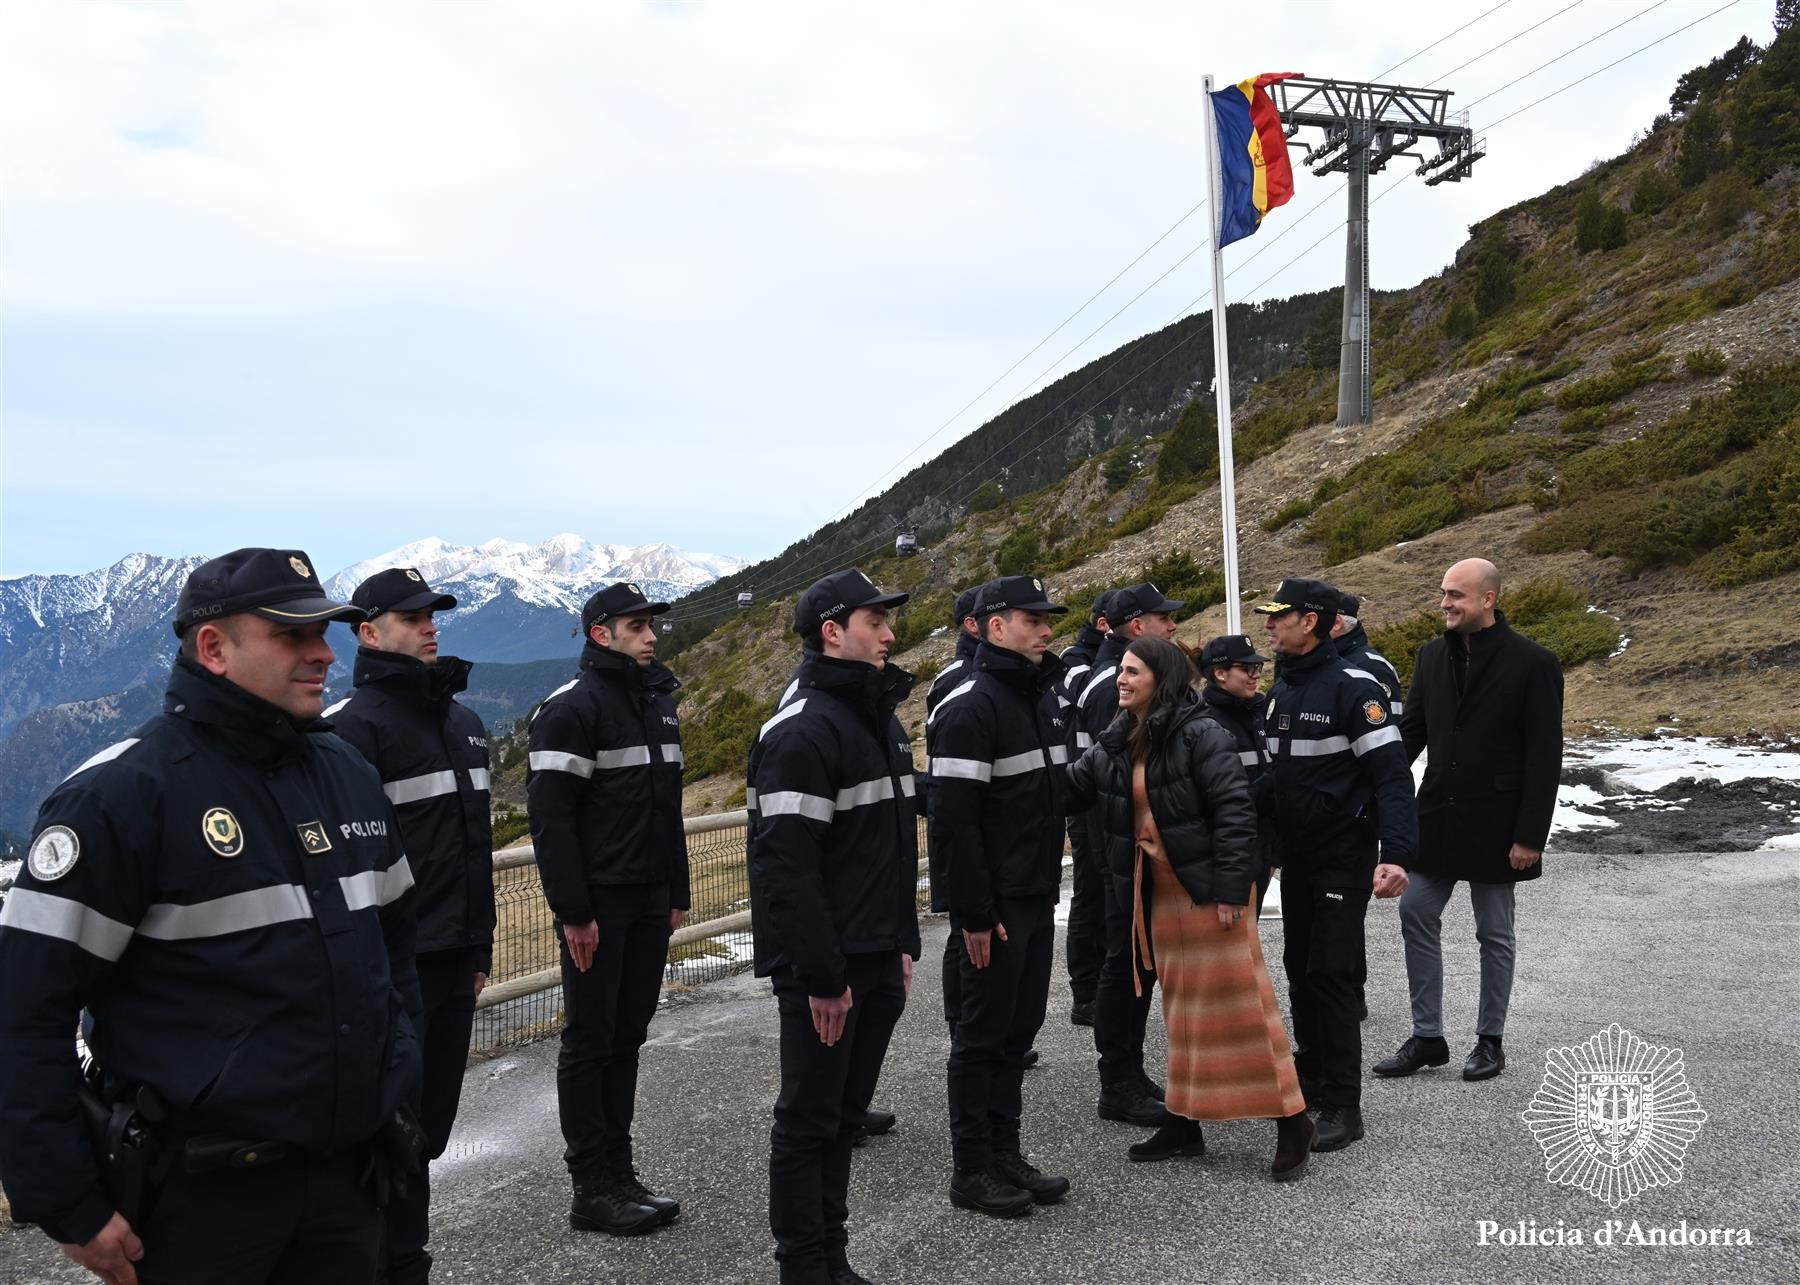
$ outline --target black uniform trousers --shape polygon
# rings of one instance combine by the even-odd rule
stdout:
[[[473,982],[477,953],[465,948],[422,953],[415,958],[423,1007],[419,1035],[424,1065],[418,1122],[428,1142],[427,1162],[444,1154],[456,1118],[472,1032],[475,997]],[[428,1280],[431,1258],[425,1247],[429,1237],[429,1165],[409,1179],[406,1195],[395,1198],[386,1211],[386,1280],[389,1285],[419,1285]]]
[[[576,1177],[631,1163],[631,1140],[640,1052],[656,1009],[666,966],[671,929],[668,883],[639,885],[608,885],[592,889],[599,940],[587,972],[575,969],[559,923],[565,1016],[557,1067],[558,1105],[568,1169]]]
[[[1106,883],[1110,879],[1105,867],[1104,838],[1099,826],[1097,809],[1090,809],[1069,818],[1068,828],[1072,857],[1072,888],[1069,918],[1065,936],[1066,962],[1074,1004],[1090,1004],[1095,1001],[1099,976],[1106,949],[1105,924]]]
[[[965,955],[962,961],[962,1013],[953,1035],[948,1065],[948,1097],[955,1168],[963,1171],[991,1168],[996,1153],[1019,1153],[1025,1054],[1031,1049],[1044,1020],[1054,957],[1055,896],[1030,899],[1002,899],[996,902],[997,919],[1007,930],[1006,941],[993,934],[989,967],[977,970]],[[952,917],[951,932],[960,936],[962,926]]]
[[[944,1017],[953,1034],[962,1012],[961,969],[966,953],[960,932],[952,931],[947,934],[942,963],[942,981],[944,1004]]]
[[[1104,908],[1105,952],[1097,985],[1094,1035],[1102,1090],[1117,1089],[1142,1081],[1146,1076],[1144,1064],[1144,1041],[1156,978],[1153,970],[1134,964],[1132,945],[1133,919],[1128,892],[1123,899],[1118,894],[1118,881],[1108,871],[1104,876]],[[1143,983],[1140,995],[1133,983],[1134,967]],[[1147,879],[1143,891],[1147,909],[1151,891]]]
[[[145,1257],[135,1265],[141,1285],[364,1285],[378,1279],[383,1222],[371,1186],[358,1181],[365,1148],[352,1147],[328,1156],[295,1156],[283,1162],[253,1169],[223,1169],[188,1175],[178,1163],[166,1179],[136,1229],[145,1246]]]
[[[780,1090],[774,1106],[769,1169],[769,1216],[783,1285],[829,1285],[829,1266],[846,1262],[847,1197],[854,1139],[870,1103],[892,1034],[906,1002],[900,954],[894,952],[847,957],[847,982],[853,998],[841,1038],[828,1048],[814,1028],[808,993],[787,968],[777,970],[772,977],[780,1024]]]
[[[1310,851],[1300,860],[1291,855],[1282,868],[1283,960],[1288,980],[1296,1045],[1295,1062],[1308,1103],[1320,1107],[1360,1107],[1362,1071],[1360,1011],[1364,953],[1364,919],[1371,896],[1377,844],[1373,829],[1360,821],[1328,851]]]

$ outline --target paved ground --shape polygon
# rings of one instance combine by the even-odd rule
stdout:
[[[1006,1224],[951,1209],[943,1191],[949,1165],[944,1099],[945,1033],[936,1013],[937,968],[924,967],[880,1086],[879,1101],[902,1113],[900,1129],[857,1153],[852,1194],[852,1260],[875,1281],[897,1285],[958,1282],[1168,1282],[1258,1280],[1800,1280],[1800,1112],[1799,855],[1770,853],[1566,856],[1520,894],[1521,966],[1508,1033],[1509,1070],[1488,1084],[1466,1085],[1453,1072],[1472,1036],[1474,944],[1466,899],[1447,915],[1453,1066],[1404,1081],[1366,1083],[1367,1141],[1315,1161],[1301,1182],[1277,1187],[1265,1177],[1274,1128],[1265,1121],[1209,1126],[1206,1158],[1137,1166],[1123,1152],[1140,1131],[1099,1121],[1089,1033],[1068,1025],[1066,986],[1058,986],[1027,1090],[1026,1144],[1041,1167],[1067,1172],[1077,1185],[1067,1204]],[[765,1220],[768,1109],[776,1077],[773,1007],[765,984],[744,977],[703,988],[658,1016],[645,1057],[639,1138],[645,1176],[684,1200],[683,1220],[653,1237],[619,1241],[569,1231],[553,1090],[553,1041],[472,1066],[453,1152],[437,1168],[436,1232],[440,1282],[728,1282],[774,1280]],[[1688,1152],[1684,1180],[1613,1211],[1584,1192],[1548,1185],[1537,1141],[1520,1118],[1541,1083],[1546,1048],[1582,1042],[1615,1021],[1652,1042],[1684,1050],[1686,1075],[1709,1117]],[[1479,1222],[1584,1235],[1613,1218],[1629,1226],[1749,1229],[1750,1247],[1482,1247]],[[1384,1054],[1408,1034],[1397,913],[1390,902],[1370,912],[1370,1003],[1365,1062]],[[70,1281],[39,1234],[11,1231],[0,1238],[0,1280]],[[1279,959],[1280,925],[1264,924],[1267,954]],[[943,939],[942,921],[928,921],[928,957]]]

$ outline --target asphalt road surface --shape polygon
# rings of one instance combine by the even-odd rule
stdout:
[[[950,1173],[937,960],[946,925],[927,920],[925,959],[876,1098],[902,1116],[897,1131],[857,1151],[851,1195],[851,1262],[879,1285],[1018,1282],[1359,1281],[1800,1280],[1800,1022],[1799,1018],[1800,852],[1708,854],[1552,854],[1546,876],[1519,891],[1519,967],[1506,1041],[1509,1069],[1489,1083],[1465,1084],[1455,1072],[1473,1038],[1476,955],[1466,895],[1446,911],[1446,1021],[1453,1063],[1402,1081],[1365,1080],[1366,1141],[1314,1160],[1301,1181],[1277,1186],[1266,1178],[1275,1127],[1264,1120],[1207,1126],[1207,1156],[1148,1165],[1128,1163],[1124,1148],[1144,1131],[1099,1120],[1090,1032],[1069,1025],[1067,987],[1059,975],[1026,1094],[1025,1145],[1039,1167],[1071,1176],[1075,1187],[1065,1204],[1007,1223],[952,1208],[944,1191]],[[640,1169],[651,1185],[683,1199],[682,1220],[653,1236],[622,1240],[570,1230],[554,1092],[554,1040],[471,1065],[452,1151],[434,1167],[435,1282],[773,1282],[766,1217],[768,1121],[777,1078],[776,1022],[766,984],[744,975],[674,999],[658,1016],[644,1054],[637,1130]],[[1614,1022],[1654,1045],[1675,1049],[1706,1119],[1686,1151],[1682,1178],[1613,1209],[1584,1190],[1547,1182],[1542,1149],[1521,1115],[1541,1090],[1547,1049],[1584,1044]],[[1392,1050],[1410,1033],[1397,909],[1380,902],[1369,913],[1371,1018],[1364,1028],[1365,1066]],[[0,1233],[0,1280],[83,1280],[35,1230]],[[1642,1239],[1726,1228],[1729,1244],[1630,1244],[1634,1221]],[[1264,921],[1264,946],[1282,994],[1280,924]],[[1162,1059],[1160,1017],[1152,1017],[1151,1068]],[[1593,1245],[1594,1231],[1614,1223],[1612,1246]]]

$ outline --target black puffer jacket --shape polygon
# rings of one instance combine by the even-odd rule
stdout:
[[[413,657],[362,647],[355,658],[353,695],[324,712],[334,729],[376,768],[399,817],[402,841],[414,874],[418,953],[465,949],[475,953],[474,971],[490,972],[495,915],[493,885],[488,736],[480,717],[454,699],[467,685],[471,662],[443,656],[430,666]]]
[[[1247,698],[1240,698],[1209,682],[1199,690],[1203,715],[1216,721],[1233,737],[1240,761],[1245,768],[1258,818],[1258,850],[1265,868],[1281,866],[1279,837],[1274,817],[1275,796],[1270,768],[1272,761],[1263,732],[1264,697],[1259,693]],[[1258,873],[1259,882],[1265,880],[1265,875]]]
[[[1256,853],[1257,823],[1245,772],[1231,735],[1205,713],[1197,695],[1152,717],[1145,787],[1151,810],[1176,876],[1196,904],[1249,905],[1251,883],[1262,873]],[[1108,868],[1124,905],[1130,905],[1136,834],[1132,793],[1132,766],[1128,743],[1131,716],[1123,713],[1068,770],[1069,805],[1078,809],[1098,802],[1103,813]]]

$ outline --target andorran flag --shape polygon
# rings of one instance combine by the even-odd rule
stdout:
[[[1295,77],[1301,73],[1268,73],[1211,93],[1216,133],[1220,204],[1217,216],[1217,245],[1221,247],[1256,233],[1265,214],[1290,200],[1295,186],[1280,116],[1266,89],[1269,84]]]

